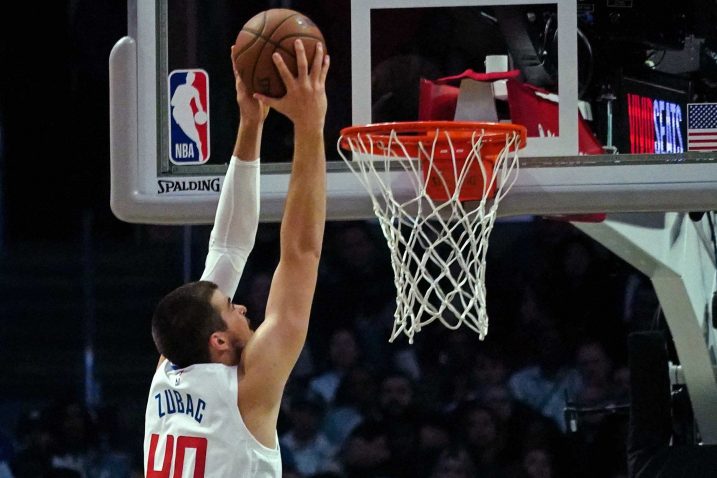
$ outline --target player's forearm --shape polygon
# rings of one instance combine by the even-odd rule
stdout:
[[[251,161],[257,159],[260,154],[260,149],[263,127],[263,122],[255,120],[241,119],[234,148],[233,155],[245,161]]]
[[[248,257],[253,247],[258,226],[259,210],[259,189],[260,167],[259,160],[249,161],[242,161],[235,157],[231,162],[222,188],[214,225],[210,238],[209,249],[202,278],[216,283],[222,292],[231,297],[235,291],[244,269]]]
[[[281,229],[281,249],[283,258],[293,254],[318,258],[321,252],[326,216],[326,164],[323,131],[320,126],[302,130],[299,126],[295,133],[294,158],[284,214]]]
[[[260,165],[258,160],[260,152],[260,146],[263,127],[263,121],[249,120],[242,118],[238,129],[232,162],[227,172],[220,196],[210,246],[239,249],[250,251],[253,246],[259,218],[259,205]]]

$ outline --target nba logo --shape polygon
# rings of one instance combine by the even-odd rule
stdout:
[[[171,72],[168,79],[169,87],[169,156],[172,163],[182,165],[197,165],[205,163],[209,158],[210,154],[209,133],[209,90],[208,75],[206,71],[199,69],[188,69],[186,70],[175,70]]]

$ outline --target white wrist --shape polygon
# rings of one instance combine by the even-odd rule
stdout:
[[[231,158],[230,162],[238,166],[243,167],[258,167],[260,163],[260,157],[253,160],[246,160],[242,159],[235,155],[234,154]]]

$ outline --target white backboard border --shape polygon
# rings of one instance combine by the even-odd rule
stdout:
[[[577,51],[577,7],[575,1],[540,0],[351,0],[352,102],[352,120],[354,125],[371,124],[371,11],[383,9],[484,6],[529,5],[556,5],[559,29],[558,46],[559,117],[559,135],[554,137],[530,138],[522,154],[527,157],[566,156],[574,156],[578,154],[578,104]]]
[[[166,54],[160,46],[166,43],[166,0],[128,0],[128,35],[117,42],[111,53],[109,62],[110,78],[111,208],[118,218],[127,222],[151,224],[209,224],[213,221],[218,195],[215,189],[182,185],[189,181],[211,182],[224,176],[226,165],[189,172],[170,173],[163,170],[162,162],[167,163],[165,149],[160,144],[164,95],[159,86],[166,83]],[[598,212],[693,211],[717,209],[717,154],[687,153],[676,155],[532,156],[527,149],[521,153],[521,171],[515,186],[501,204],[500,215],[589,213]],[[352,22],[357,26],[352,32],[353,87],[352,104],[355,124],[370,121],[370,11],[375,8],[410,8],[474,5],[558,4],[561,30],[575,18],[575,2],[523,0],[486,1],[481,0],[352,0]],[[328,216],[331,221],[374,218],[368,194],[342,161],[328,164]],[[559,74],[561,87],[560,134],[558,138],[531,138],[533,148],[576,150],[577,81],[574,73],[561,70]],[[287,188],[290,164],[263,164],[261,180],[262,197],[261,218],[265,221],[280,221]],[[568,42],[570,35],[560,34],[559,40],[560,65],[574,64],[575,42]],[[174,181],[180,183],[170,192],[164,191],[159,181]]]

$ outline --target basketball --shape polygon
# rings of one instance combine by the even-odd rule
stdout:
[[[299,38],[303,41],[309,66],[311,68],[317,42],[321,42],[326,52],[326,46],[321,31],[309,18],[299,12],[288,9],[269,9],[254,16],[243,26],[236,39],[233,60],[237,70],[250,94],[257,92],[270,97],[283,97],[286,91],[284,84],[272,59],[272,54],[278,51],[292,74],[297,75],[294,41]]]

